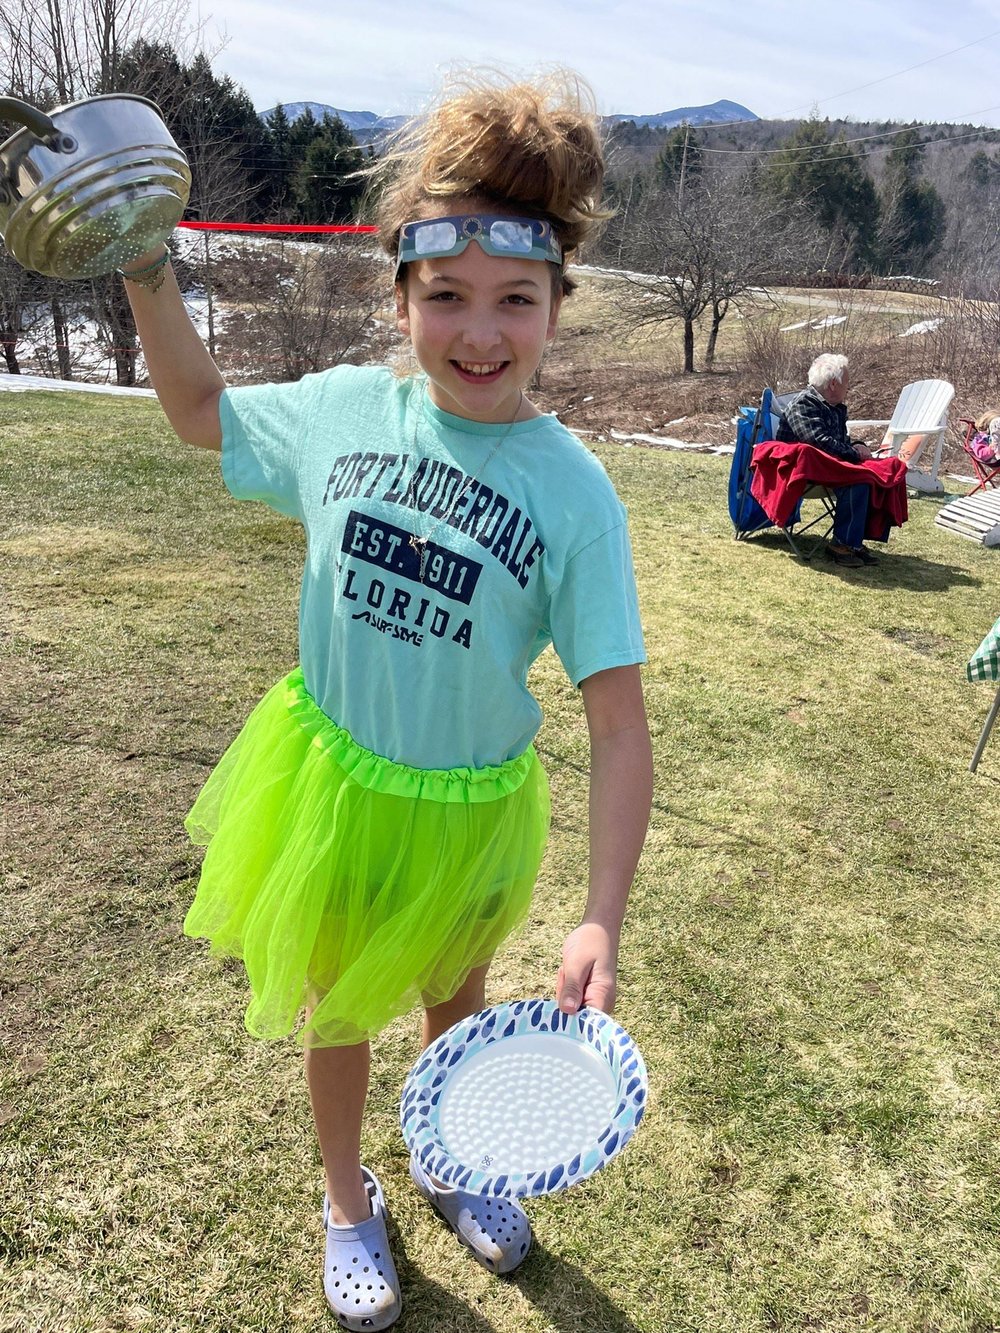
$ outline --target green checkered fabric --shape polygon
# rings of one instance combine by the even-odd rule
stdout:
[[[1000,677],[1000,619],[998,619],[966,666],[969,681],[997,681]]]

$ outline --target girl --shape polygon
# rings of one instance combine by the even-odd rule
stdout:
[[[1000,462],[1000,418],[995,409],[984,411],[975,421],[975,430],[969,442],[969,447],[974,456],[981,462],[991,465]]]
[[[494,951],[527,911],[548,828],[548,786],[531,742],[541,718],[525,680],[531,663],[551,641],[583,698],[591,744],[589,893],[580,925],[565,940],[555,993],[562,1009],[613,1008],[619,932],[651,805],[651,758],[638,669],[644,658],[624,511],[598,461],[552,417],[542,415],[525,394],[572,287],[565,265],[598,223],[603,166],[596,121],[574,79],[536,87],[470,82],[441,103],[385,165],[379,236],[395,267],[396,313],[422,374],[407,381],[380,367],[341,366],[295,383],[227,389],[187,317],[163,246],[124,271],[152,383],[180,438],[220,452],[224,482],[236,498],[261,500],[304,524],[308,547],[300,605],[300,666],[263,697],[189,813],[188,829],[208,850],[184,931],[244,960],[252,992],[245,1025],[264,1039],[291,1033],[303,1006],[306,1074],[326,1179],[325,1295],[343,1327],[383,1329],[400,1313],[399,1288],[387,1241],[383,1189],[359,1157],[372,1036],[421,1000],[424,1044],[485,1004],[484,980]],[[480,1261],[497,1273],[512,1270],[526,1254],[532,1232],[520,1207],[441,1188],[412,1162],[413,1181]]]

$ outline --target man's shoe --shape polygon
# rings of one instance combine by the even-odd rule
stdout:
[[[835,563],[840,566],[856,568],[866,563],[859,554],[850,548],[838,549],[829,544],[826,549],[827,556]]]
[[[862,564],[868,566],[879,565],[879,559],[872,552],[862,545],[861,547],[855,549],[855,553],[859,558]]]

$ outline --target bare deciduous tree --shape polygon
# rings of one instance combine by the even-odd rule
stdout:
[[[384,270],[367,249],[337,240],[324,245],[280,242],[264,249],[247,244],[235,274],[242,285],[227,288],[235,307],[226,315],[224,353],[228,364],[233,364],[239,347],[245,359],[245,378],[295,380],[306,374],[361,356],[379,358],[385,338],[374,319],[389,290]]]
[[[187,21],[190,0],[17,0],[0,10],[0,86],[44,108],[117,89],[118,64],[128,47],[141,38],[148,41],[167,40],[174,46],[192,31]]]
[[[176,53],[192,47],[199,30],[188,22],[189,0],[18,0],[0,10],[0,87],[45,109],[91,95],[124,90],[149,96],[176,109],[183,105],[189,134],[188,153],[198,177],[201,203],[225,218],[246,198],[247,184],[238,151],[228,137],[209,126],[211,71],[207,56],[194,56],[192,79]],[[133,322],[118,279],[109,276],[88,285],[47,282],[56,366],[61,377],[69,379],[74,373],[67,328],[73,312],[86,309],[97,323],[99,335],[113,357],[119,384],[134,384],[137,346]]]
[[[754,171],[716,172],[703,174],[684,188],[661,189],[645,197],[633,214],[633,228],[621,251],[628,265],[620,283],[617,316],[619,326],[627,335],[672,321],[683,325],[683,370],[691,374],[695,368],[695,325],[707,311],[710,322],[704,357],[707,370],[714,364],[720,327],[727,314],[755,290],[809,264],[817,243],[817,233],[797,210],[767,197],[760,191]]]
[[[18,374],[21,370],[18,353],[19,346],[30,322],[31,303],[38,298],[38,279],[24,270],[10,258],[3,256],[0,260],[0,341],[7,373]]]

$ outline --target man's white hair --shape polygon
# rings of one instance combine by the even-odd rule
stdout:
[[[817,389],[821,390],[827,387],[832,381],[841,381],[847,368],[848,362],[847,355],[825,353],[818,356],[813,362],[809,369],[808,376],[808,384]]]

